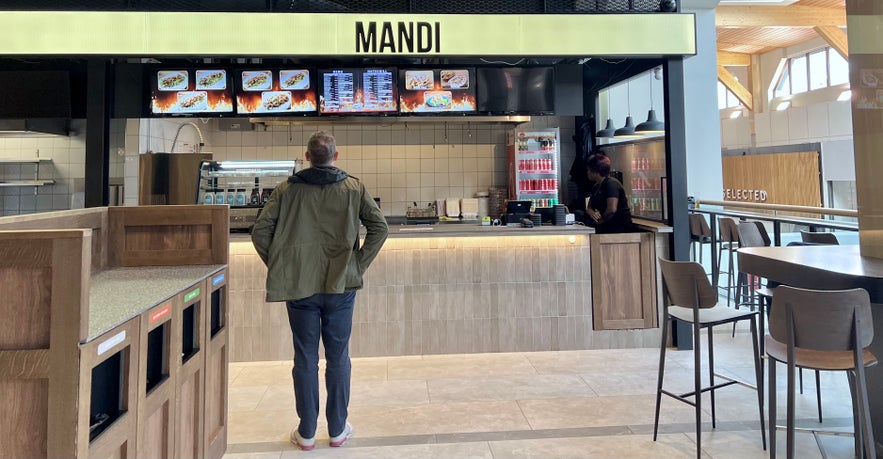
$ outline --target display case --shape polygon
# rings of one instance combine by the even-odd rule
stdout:
[[[518,200],[531,201],[533,209],[540,207],[551,207],[559,203],[559,188],[560,149],[559,132],[557,128],[543,130],[531,131],[513,131],[508,143],[509,161],[509,173],[510,199]]]
[[[632,215],[636,217],[659,221],[666,221],[668,217],[666,185],[667,180],[665,146],[664,137],[621,144],[613,144],[600,147],[611,158],[611,170],[622,173],[622,180],[629,202]]]
[[[226,204],[230,206],[230,231],[248,231],[253,225],[261,209],[268,199],[274,188],[288,177],[303,167],[303,160],[282,160],[278,161],[203,161],[200,166],[198,192],[200,204]]]

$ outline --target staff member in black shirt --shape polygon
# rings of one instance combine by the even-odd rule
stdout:
[[[584,196],[585,215],[582,220],[586,224],[595,228],[597,233],[619,233],[635,231],[632,221],[627,199],[623,185],[616,179],[610,176],[610,159],[602,152],[598,152],[591,155],[587,161],[587,175],[592,184],[588,196]]]

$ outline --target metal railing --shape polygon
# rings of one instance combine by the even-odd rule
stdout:
[[[805,226],[811,231],[822,229],[849,231],[858,231],[858,222],[835,220],[824,218],[813,218],[782,214],[782,212],[790,214],[796,213],[855,218],[857,220],[859,214],[856,210],[801,206],[728,201],[696,200],[692,213],[700,213],[709,215],[709,226],[711,233],[711,265],[712,279],[718,280],[719,276],[718,252],[716,248],[720,242],[717,221],[717,217],[732,217],[741,221],[752,220],[771,222],[773,229],[772,244],[776,246],[782,245],[782,224],[789,224],[801,227]],[[702,250],[700,244],[698,250]]]

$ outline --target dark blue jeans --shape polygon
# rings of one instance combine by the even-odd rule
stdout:
[[[292,333],[295,356],[292,372],[297,414],[300,420],[298,430],[303,439],[315,437],[319,409],[318,350],[320,335],[325,348],[326,370],[325,376],[327,393],[326,412],[329,435],[336,436],[343,432],[347,420],[350,391],[351,365],[348,346],[351,334],[355,291],[338,294],[317,294],[304,299],[287,302],[287,310]]]

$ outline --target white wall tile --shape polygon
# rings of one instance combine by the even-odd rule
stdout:
[[[807,107],[807,137],[810,139],[821,140],[827,138],[829,135],[829,128],[828,109],[827,104],[814,104]]]
[[[786,111],[788,114],[788,135],[790,140],[801,142],[806,140],[808,135],[808,130],[807,111],[806,107],[794,107]]]
[[[852,127],[851,107],[849,101],[835,102],[827,103],[829,124],[829,132],[831,137],[838,137],[852,136],[853,132]]]

